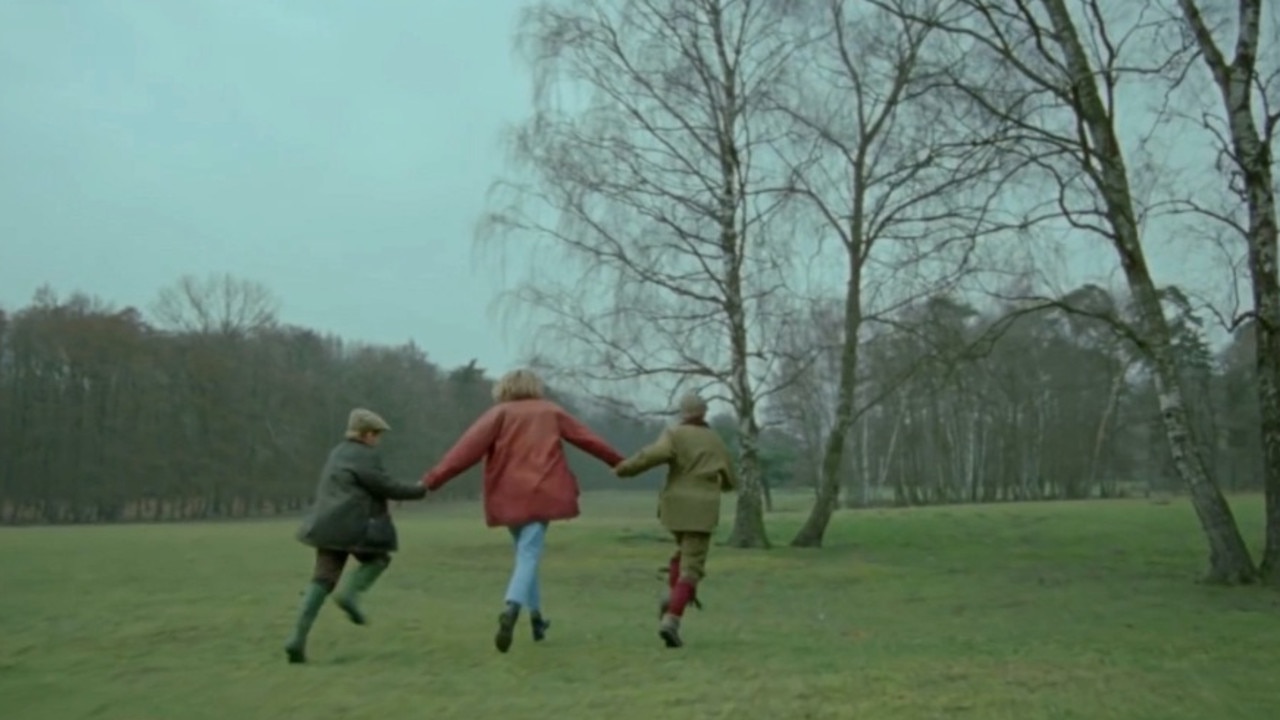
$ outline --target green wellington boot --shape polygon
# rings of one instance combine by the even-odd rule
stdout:
[[[294,664],[306,663],[306,642],[310,630],[329,591],[325,586],[319,583],[311,582],[304,592],[294,631],[285,645],[285,651],[289,663]]]
[[[370,589],[389,565],[385,563],[370,562],[359,565],[350,575],[341,590],[334,598],[335,602],[343,611],[351,622],[357,625],[368,625],[368,620],[360,607],[359,600],[361,595]]]

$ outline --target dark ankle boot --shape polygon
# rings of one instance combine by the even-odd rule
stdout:
[[[663,616],[659,626],[659,635],[667,648],[675,649],[683,646],[683,641],[680,635],[680,628],[681,618],[668,613]]]
[[[510,648],[513,641],[514,629],[520,613],[520,606],[513,602],[508,602],[506,608],[498,617],[498,628],[494,638],[495,648],[502,653],[506,653]]]
[[[659,627],[659,635],[668,648],[679,648],[684,644],[680,634],[681,619],[686,606],[692,601],[695,590],[695,584],[681,579],[672,590],[666,611],[661,619]]]
[[[545,639],[547,631],[551,625],[550,621],[543,618],[540,612],[533,612],[530,617],[533,641],[540,642]]]
[[[318,582],[312,582],[305,590],[293,633],[286,642],[285,651],[289,664],[301,664],[306,662],[306,644],[309,632],[315,621],[326,597],[331,593],[328,587]]]

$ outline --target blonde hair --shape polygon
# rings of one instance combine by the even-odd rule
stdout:
[[[495,383],[492,390],[493,401],[500,403],[526,399],[541,399],[545,391],[541,379],[531,370],[522,368],[509,372]]]

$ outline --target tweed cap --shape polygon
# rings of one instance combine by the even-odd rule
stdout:
[[[349,415],[347,425],[347,437],[356,437],[369,432],[385,432],[391,429],[389,425],[382,417],[370,410],[363,408],[354,408]]]

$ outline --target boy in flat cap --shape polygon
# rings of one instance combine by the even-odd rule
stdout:
[[[622,478],[635,476],[659,465],[668,465],[668,475],[659,499],[659,519],[673,535],[678,548],[670,560],[668,575],[669,596],[661,604],[659,634],[668,648],[681,648],[680,623],[684,611],[689,602],[696,602],[696,587],[705,575],[705,567],[713,533],[719,523],[721,494],[737,488],[737,479],[732,456],[722,439],[705,421],[707,405],[698,395],[688,394],[680,402],[680,422],[662,432],[658,439],[615,467],[615,474]]]
[[[350,411],[345,439],[332,449],[321,473],[313,506],[296,534],[298,541],[315,549],[315,563],[312,578],[304,592],[294,631],[284,647],[289,663],[305,663],[308,634],[325,600],[335,589],[350,555],[359,563],[335,598],[335,603],[356,625],[365,625],[367,620],[359,605],[360,595],[368,591],[390,563],[390,555],[398,549],[397,533],[389,512],[388,501],[423,498],[427,490],[416,483],[403,483],[393,480],[385,470],[377,447],[383,435],[391,428],[379,415],[363,407]]]

